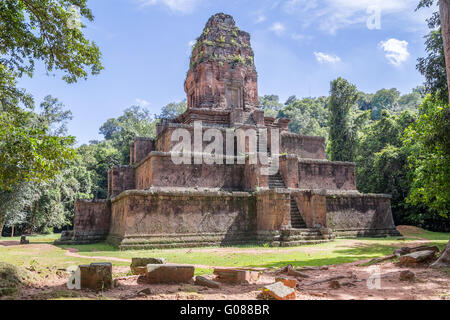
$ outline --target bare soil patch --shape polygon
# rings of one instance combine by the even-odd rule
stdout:
[[[403,268],[394,263],[385,263],[374,266],[365,267],[359,266],[368,260],[346,264],[329,266],[327,270],[320,269],[302,270],[302,272],[307,274],[309,278],[299,278],[296,295],[298,300],[437,300],[450,300],[450,275],[445,271],[432,269],[425,266],[414,268]],[[193,282],[186,284],[160,285],[147,284],[144,278],[136,276],[122,278],[116,281],[118,286],[111,290],[101,293],[83,290],[79,291],[69,291],[66,287],[66,282],[69,277],[68,273],[47,280],[35,288],[23,287],[19,294],[16,298],[28,300],[64,298],[110,299],[129,300],[237,300],[251,300],[258,299],[263,286],[273,283],[278,274],[274,271],[264,271],[257,283],[249,285],[231,285],[223,284],[218,290],[195,285]],[[415,273],[415,281],[400,281],[400,273],[405,270],[409,270]],[[322,281],[340,276],[338,289],[330,289],[330,281]],[[112,271],[116,274],[123,274],[129,271],[129,267],[114,267]],[[378,275],[380,280],[378,289],[375,282],[369,281],[372,286],[368,286],[368,280],[372,279]],[[210,279],[214,279],[214,275],[205,275]]]

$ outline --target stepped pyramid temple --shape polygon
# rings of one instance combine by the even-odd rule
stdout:
[[[326,161],[325,138],[299,135],[289,132],[289,119],[267,117],[259,107],[257,77],[249,34],[238,29],[232,16],[220,13],[210,18],[192,51],[190,66],[184,86],[187,97],[188,111],[174,119],[165,119],[158,124],[156,139],[136,138],[130,147],[130,165],[111,168],[108,174],[108,200],[77,201],[75,205],[74,230],[63,234],[58,243],[88,243],[106,241],[122,249],[186,247],[256,243],[278,246],[290,246],[331,241],[336,237],[400,235],[393,224],[389,195],[361,194],[355,188],[355,163]],[[215,162],[205,160],[222,146],[225,156],[215,158]],[[182,163],[175,161],[174,155],[187,155]],[[243,144],[241,132],[245,132]],[[207,147],[214,143],[215,148]],[[223,135],[223,141],[217,135]]]

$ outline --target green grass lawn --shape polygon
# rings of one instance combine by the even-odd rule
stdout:
[[[340,264],[378,257],[391,254],[395,248],[418,240],[417,238],[430,240],[430,245],[436,245],[443,249],[450,237],[449,233],[436,233],[423,230],[419,233],[406,236],[404,242],[395,238],[371,239],[339,239],[333,242],[321,244],[290,248],[275,248],[256,246],[238,246],[231,248],[221,248],[175,249],[128,251],[121,251],[104,243],[90,245],[70,246],[41,246],[5,247],[0,245],[0,261],[20,266],[26,266],[34,265],[51,269],[65,268],[69,266],[99,261],[87,258],[67,257],[65,248],[69,247],[78,249],[80,255],[91,257],[99,256],[126,259],[130,259],[134,257],[164,257],[171,263],[195,264],[209,266],[238,267],[280,267],[290,264],[294,266],[314,266]],[[60,236],[56,234],[52,235],[27,237],[32,244],[50,244]],[[110,261],[116,266],[128,266],[128,262]],[[208,269],[200,268],[198,272],[207,273]],[[0,241],[10,241],[11,238],[1,238]]]

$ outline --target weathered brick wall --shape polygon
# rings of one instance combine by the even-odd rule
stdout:
[[[209,244],[236,243],[250,240],[256,229],[255,205],[254,199],[249,193],[235,193],[204,191],[186,191],[162,189],[153,189],[149,191],[129,191],[112,201],[112,223],[109,242],[125,246],[129,245],[136,246],[158,247],[171,246],[189,246],[191,241],[193,245]]]
[[[279,171],[287,188],[299,188],[299,182],[298,157],[295,155],[284,155],[279,157]]]
[[[229,109],[233,108],[246,109],[252,109],[258,107],[258,98],[257,75],[254,63],[254,54],[250,44],[250,35],[246,32],[239,30],[236,26],[234,20],[230,15],[218,14],[211,17],[208,21],[203,32],[198,39],[192,51],[190,66],[185,83],[185,91],[187,95],[188,108],[208,107],[218,109]],[[235,59],[239,55],[239,61]]]
[[[360,194],[347,194],[343,195],[327,195],[326,199],[327,217],[327,221],[328,227],[334,230],[338,233],[352,232],[356,235],[373,235],[378,232],[385,233],[391,231],[396,232],[391,210],[390,201],[390,197],[386,195]]]
[[[231,190],[244,190],[244,169],[245,165],[241,165],[211,164],[213,165],[201,164],[197,165],[193,164],[174,164],[169,153],[152,153],[140,166],[136,168],[136,189],[140,190],[152,187],[197,187],[220,188]],[[193,158],[190,162],[193,163]]]
[[[216,131],[222,138],[222,152],[226,154],[228,142],[231,146],[232,154],[237,155],[237,136],[243,133],[245,134],[245,146],[244,148],[245,152],[251,151],[249,145],[251,139],[255,142],[254,151],[257,151],[257,142],[258,144],[257,136],[258,134],[257,127],[252,125],[243,125],[237,128],[229,129],[231,128],[214,127],[203,124],[202,127],[202,132],[203,136],[199,138],[204,137],[206,132],[210,130],[218,130]],[[171,141],[173,132],[178,129],[185,129],[189,134],[191,141],[190,151],[194,153],[194,127],[190,125],[178,124],[172,124],[167,125],[159,134],[156,140],[156,150],[160,152],[171,152],[174,146],[178,144],[181,141]],[[271,145],[270,130],[267,131],[267,146],[270,151]],[[215,140],[211,141],[202,141],[202,149],[203,150]],[[239,134],[238,130],[243,130]]]
[[[320,226],[327,226],[327,219],[326,212],[327,214],[326,199],[324,193],[311,191],[305,191],[295,190],[291,192],[291,196],[296,202],[299,209],[300,213],[308,228],[312,228]]]
[[[130,165],[132,165],[136,163],[138,163],[144,159],[150,152],[155,151],[155,143],[154,139],[138,137],[133,142],[130,146]]]
[[[294,154],[298,155],[303,159],[326,159],[325,148],[325,138],[321,137],[317,137],[303,136],[296,134],[288,132],[282,132],[280,135],[280,140],[281,145],[280,150],[280,154]]]
[[[117,166],[112,168],[108,172],[108,197],[113,197],[118,195],[122,192],[126,190],[131,190],[135,188],[134,168],[130,166]]]
[[[267,231],[282,230],[288,228],[290,225],[290,198],[289,191],[273,190],[264,190],[256,193],[257,221],[257,227],[258,231]]]
[[[334,162],[319,160],[300,159],[298,164],[299,186],[300,189],[317,189],[340,190],[356,190],[355,177],[355,163]]]
[[[93,201],[81,200],[77,200],[75,203],[74,226],[74,240],[78,243],[90,243],[105,240],[109,231],[111,220],[111,211],[110,202],[106,200],[97,200]]]

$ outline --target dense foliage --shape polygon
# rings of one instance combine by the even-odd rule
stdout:
[[[353,124],[351,113],[355,106],[358,96],[356,86],[352,85],[342,78],[338,78],[331,83],[330,97],[328,106],[329,114],[329,142],[328,153],[332,161],[353,161],[354,159],[356,136],[355,126]]]
[[[99,48],[84,37],[82,19],[93,20],[92,13],[86,5],[87,0],[2,0],[0,4],[0,234],[5,224],[25,223],[32,230],[67,225],[66,212],[73,204],[74,194],[86,187],[78,185],[80,177],[71,171],[72,167],[68,165],[74,160],[75,152],[72,146],[76,138],[67,135],[64,122],[70,118],[70,111],[63,111],[63,106],[54,98],[48,96],[40,106],[40,112],[35,112],[33,97],[17,86],[17,79],[24,75],[33,76],[36,62],[42,62],[48,72],[60,71],[64,80],[70,84],[90,74],[98,74],[102,68]]]

